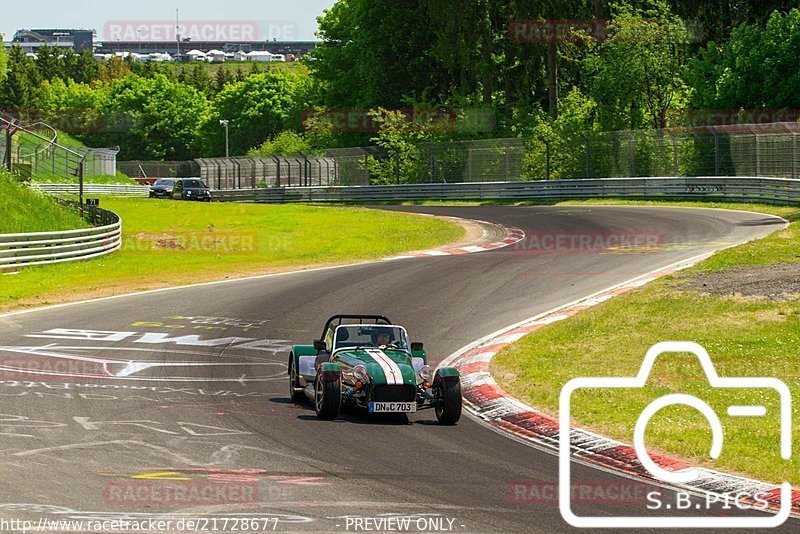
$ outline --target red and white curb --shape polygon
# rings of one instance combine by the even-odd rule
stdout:
[[[642,286],[658,278],[692,266],[711,255],[707,253],[609,288],[574,302],[536,316],[485,337],[463,348],[443,361],[440,365],[457,367],[461,375],[464,404],[467,411],[495,429],[511,435],[519,440],[558,454],[559,446],[559,419],[543,413],[513,398],[496,383],[489,370],[490,361],[500,350],[528,334],[555,322],[571,317],[580,312],[623,293]],[[570,429],[573,458],[602,468],[637,478],[643,478],[662,486],[666,485],[655,479],[640,462],[633,446],[619,442],[579,428]],[[702,476],[688,484],[670,486],[694,493],[733,497],[742,495],[766,497],[770,510],[780,510],[781,487],[704,468],[697,468]],[[661,455],[651,454],[652,459],[667,470],[680,470],[691,466],[684,462]],[[794,489],[792,493],[792,516],[800,518],[800,490]]]
[[[477,241],[477,244],[412,252],[401,255],[389,257],[383,260],[387,261],[423,257],[460,255],[476,253],[503,248],[517,243],[521,241],[525,238],[525,232],[516,228],[503,226],[493,223],[472,219],[466,219],[450,216],[442,216],[426,214],[417,214],[420,215],[433,216],[437,218],[458,222],[478,223],[482,225],[502,228],[505,232],[504,238],[497,241],[484,243],[487,233],[485,229],[482,238]]]

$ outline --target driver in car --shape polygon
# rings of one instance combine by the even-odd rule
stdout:
[[[378,347],[382,347],[388,345],[390,341],[390,334],[385,332],[381,332],[376,335],[376,339],[375,344]]]

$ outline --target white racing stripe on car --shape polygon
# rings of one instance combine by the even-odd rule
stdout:
[[[382,368],[387,380],[387,384],[392,385],[399,384],[403,384],[403,380],[402,373],[398,365],[381,350],[372,348],[374,349],[365,349],[365,352],[375,360]]]

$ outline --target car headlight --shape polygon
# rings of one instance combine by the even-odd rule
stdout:
[[[369,375],[364,365],[356,365],[353,369],[353,374],[356,379],[362,382],[368,381]]]
[[[419,370],[419,377],[423,380],[427,382],[431,381],[434,375],[434,370],[431,366],[425,365]]]
[[[187,196],[191,196],[192,192],[191,191],[187,191],[186,194]]]

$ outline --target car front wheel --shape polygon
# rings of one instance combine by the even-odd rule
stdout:
[[[318,418],[325,420],[333,420],[338,416],[341,405],[341,374],[319,370],[315,380],[315,410]]]
[[[460,418],[462,410],[462,401],[460,380],[444,380],[441,378],[437,378],[434,383],[434,388],[438,393],[438,401],[435,407],[435,414],[440,424],[447,425],[453,425],[457,423]]]

